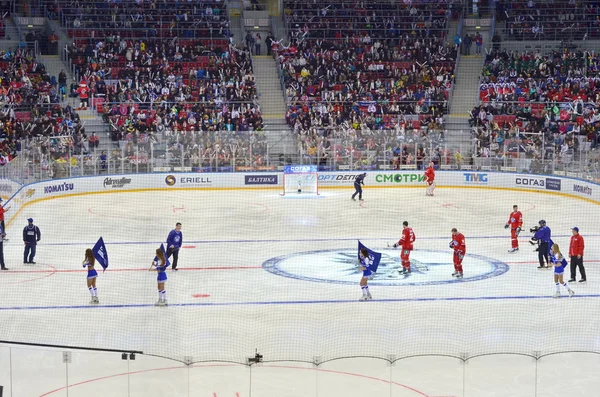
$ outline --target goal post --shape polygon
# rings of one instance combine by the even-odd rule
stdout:
[[[289,165],[284,167],[283,180],[283,191],[281,196],[284,196],[293,194],[298,195],[298,194],[309,195],[319,195],[318,178],[318,167],[314,165]]]

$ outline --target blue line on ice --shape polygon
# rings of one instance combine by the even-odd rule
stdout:
[[[537,296],[500,296],[478,297],[459,297],[429,298],[425,297],[421,298],[401,298],[375,299],[369,302],[360,302],[356,299],[348,300],[282,301],[230,302],[208,302],[188,303],[174,304],[169,302],[169,307],[206,307],[262,305],[296,305],[329,304],[345,304],[350,303],[366,305],[372,305],[376,303],[415,302],[433,302],[456,301],[483,301],[506,300],[543,299],[553,300],[554,302],[576,298],[600,298],[600,294],[583,294],[581,295],[575,295],[571,298],[564,296],[560,299],[553,299],[551,295]],[[86,309],[95,310],[111,308],[154,308],[155,304],[121,304],[93,306],[89,305],[53,306],[26,306],[0,307],[0,311],[31,310],[79,309]],[[155,310],[169,310],[167,309],[157,309]]]

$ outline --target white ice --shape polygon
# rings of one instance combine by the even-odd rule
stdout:
[[[287,200],[273,191],[183,191],[91,195],[45,201],[26,207],[8,227],[10,242],[3,244],[8,272],[0,272],[0,340],[145,352],[133,361],[121,361],[121,354],[72,351],[71,363],[63,363],[62,349],[44,349],[28,346],[0,345],[0,380],[5,396],[237,396],[432,396],[595,396],[600,388],[600,356],[581,352],[600,352],[599,287],[598,207],[590,202],[546,194],[491,190],[436,189],[436,197],[425,197],[424,189],[365,189],[364,203],[350,201],[351,190],[327,190],[321,199]],[[435,262],[426,272],[393,285],[378,285],[377,279],[371,283],[372,302],[360,302],[359,273],[353,283],[339,284],[335,281],[352,280],[345,263],[329,262],[319,274],[332,282],[321,282],[292,278],[266,271],[262,266],[268,259],[293,255],[292,272],[310,277],[320,270],[311,256],[303,269],[300,252],[336,250],[354,255],[358,239],[371,248],[395,255],[386,245],[399,239],[403,220],[409,221],[417,237],[413,257],[424,263]],[[528,243],[528,228],[545,218],[563,252],[567,254],[571,227],[578,226],[586,240],[585,262],[589,281],[585,286],[574,282],[575,297],[555,299],[552,271],[537,269],[537,255]],[[148,271],[156,248],[178,221],[183,223],[184,242],[178,272],[169,272],[167,286],[169,308],[156,307],[156,274]],[[82,263],[84,250],[102,236],[107,243],[111,267],[97,278],[100,306],[90,306]],[[464,263],[466,279],[462,282],[451,279],[450,229],[455,227],[465,234],[469,254]],[[23,265],[21,235],[27,217],[33,217],[43,234],[34,265]],[[504,226],[514,203],[519,205],[525,217],[518,253],[507,253],[511,240]],[[508,272],[471,281],[469,272],[484,271],[477,261],[481,256],[508,266]],[[258,349],[267,363],[251,367],[240,365]],[[190,367],[179,362],[187,359],[197,364]],[[383,359],[396,359],[393,365]]]

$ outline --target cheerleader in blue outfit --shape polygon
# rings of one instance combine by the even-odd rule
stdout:
[[[560,285],[562,284],[567,290],[570,297],[574,296],[574,291],[570,287],[563,279],[564,270],[567,265],[567,260],[563,256],[558,245],[559,244],[553,244],[550,251],[551,257],[551,261],[554,267],[554,279],[556,288],[556,292],[553,298],[559,298],[561,294],[560,293]]]
[[[85,252],[85,258],[83,262],[83,267],[87,269],[87,285],[91,295],[91,299],[90,304],[98,304],[99,302],[96,285],[97,272],[94,268],[95,264],[95,258],[92,249],[87,248]]]
[[[363,271],[363,276],[361,279],[360,284],[362,291],[362,297],[358,300],[363,301],[372,299],[368,286],[368,279],[373,273],[371,269],[371,265],[373,264],[373,259],[369,255],[368,249],[361,249],[359,256],[359,264],[358,269]]]
[[[164,286],[167,280],[166,269],[166,259],[163,252],[160,248],[156,250],[156,259],[153,261],[149,271],[157,271],[158,273],[157,279],[158,291],[159,300],[154,304],[157,306],[167,306],[166,292]]]

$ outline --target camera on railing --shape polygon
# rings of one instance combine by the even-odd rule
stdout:
[[[254,357],[249,357],[247,360],[248,364],[252,364],[261,363],[263,360],[263,355],[261,354],[256,350]]]

